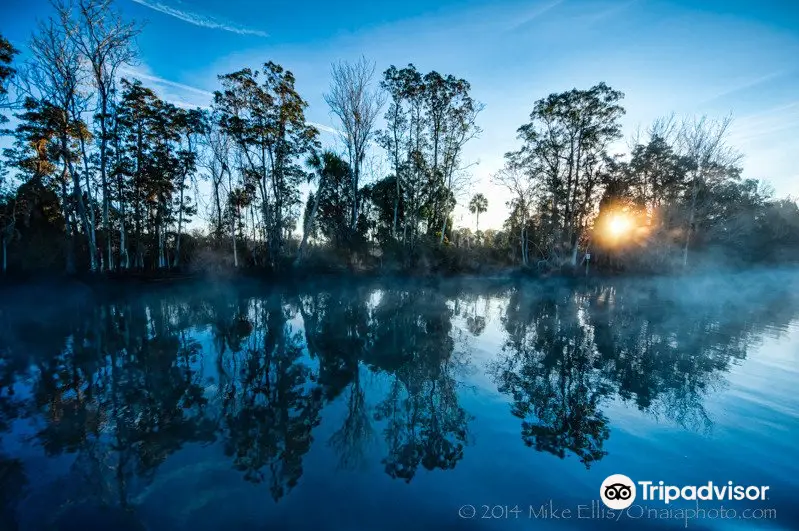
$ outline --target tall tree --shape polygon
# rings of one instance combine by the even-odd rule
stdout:
[[[114,108],[111,99],[115,91],[117,75],[120,67],[131,62],[134,58],[133,42],[140,30],[134,22],[125,22],[114,8],[112,0],[78,0],[76,8],[77,13],[73,14],[71,4],[61,4],[59,8],[64,11],[63,16],[74,19],[71,35],[77,47],[90,65],[92,83],[96,93],[96,111],[95,118],[98,128],[98,152],[100,179],[102,194],[102,218],[106,249],[107,268],[112,270],[114,266],[109,212],[111,193],[108,173],[109,161],[109,142],[111,135],[109,123],[112,119],[111,114]]]
[[[8,105],[9,85],[17,71],[12,66],[14,57],[19,53],[0,33],[0,109],[5,109]],[[0,113],[0,124],[4,123],[8,119]]]
[[[181,114],[176,107],[163,101],[150,89],[143,87],[139,81],[131,82],[122,79],[123,92],[119,110],[121,147],[126,155],[120,162],[120,167],[114,170],[120,182],[120,194],[131,207],[134,247],[133,267],[142,268],[146,267],[145,256],[150,258],[148,263],[160,268],[168,266],[167,236],[168,228],[180,215],[174,208],[173,199],[177,187],[193,169],[194,154],[181,153],[180,142],[187,122],[178,120]],[[178,207],[181,211],[185,204],[179,202]]]
[[[268,247],[268,259],[273,267],[277,267],[281,256],[285,234],[293,229],[292,223],[296,218],[295,208],[299,203],[299,184],[306,178],[297,158],[307,153],[318,144],[318,131],[306,122],[304,112],[307,104],[295,90],[293,74],[277,64],[268,61],[262,72],[245,69],[219,77],[224,89],[215,93],[214,106],[220,117],[220,125],[234,141],[239,151],[245,181],[252,184],[260,197],[264,240]]]
[[[66,174],[72,183],[72,194],[79,219],[88,240],[90,269],[93,273],[98,270],[97,252],[93,226],[87,205],[77,166],[78,158],[70,147],[70,138],[86,139],[86,126],[81,118],[88,99],[82,89],[86,74],[82,56],[70,34],[71,30],[67,20],[50,18],[46,21],[41,22],[31,41],[30,47],[33,59],[28,70],[29,81],[51,108],[57,111],[60,143],[60,157]]]
[[[12,192],[7,185],[5,177],[6,173],[2,160],[0,160],[0,237],[2,241],[2,272],[6,273],[7,263],[7,246],[15,231],[14,227],[16,216],[16,202]],[[0,111],[8,107],[9,84],[16,72],[12,66],[13,58],[19,52],[0,34]],[[0,125],[4,124],[8,119],[0,112]]]
[[[321,201],[324,201],[329,210],[331,199],[341,199],[335,195],[340,190],[336,190],[331,194],[329,190],[331,183],[334,187],[343,183],[350,173],[350,169],[345,162],[336,153],[329,151],[321,153],[315,153],[310,156],[307,162],[308,166],[313,170],[309,177],[318,181],[318,186],[315,194],[310,194],[309,199],[310,208],[305,217],[302,238],[294,264],[296,267],[301,262],[305,246],[308,238],[314,231],[317,215]],[[344,236],[341,225],[337,226],[335,218],[328,216],[325,220],[325,226],[323,230],[327,236]],[[350,234],[348,223],[345,227]]]
[[[469,82],[451,75],[444,76],[434,71],[422,76],[413,64],[400,70],[393,66],[386,70],[381,84],[390,96],[391,102],[386,116],[387,128],[380,134],[380,142],[389,154],[394,169],[396,190],[393,233],[397,234],[397,220],[401,205],[405,212],[402,239],[406,247],[412,252],[421,230],[431,236],[440,231],[438,239],[442,242],[448,225],[447,220],[455,205],[459,173],[462,169],[461,156],[464,145],[480,131],[474,120],[483,107],[471,98]]]
[[[539,208],[549,216],[556,234],[557,246],[555,252],[568,251],[568,264],[576,265],[580,240],[591,219],[598,199],[601,170],[607,158],[606,150],[611,142],[621,135],[619,120],[625,111],[619,103],[623,97],[622,93],[612,89],[603,82],[587,90],[574,90],[553,94],[536,102],[528,123],[518,129],[518,136],[524,145],[520,150],[506,155],[510,162],[526,170],[530,178],[539,182],[541,192]]]
[[[175,174],[176,178],[175,187],[178,193],[178,198],[175,205],[178,212],[178,220],[173,267],[180,266],[181,237],[184,226],[184,221],[191,221],[186,217],[196,213],[196,206],[187,201],[186,191],[189,187],[188,181],[196,171],[198,155],[198,143],[201,136],[205,133],[207,126],[205,113],[200,109],[186,110],[177,108],[174,113],[174,121],[180,137],[178,156],[180,163],[179,169]]]
[[[356,227],[360,202],[358,196],[364,161],[368,146],[375,136],[375,124],[380,111],[385,103],[385,94],[372,85],[375,69],[375,64],[362,57],[354,63],[343,62],[334,64],[332,68],[332,79],[329,91],[324,97],[334,115],[339,119],[342,138],[346,147],[350,168],[351,185],[349,192],[351,201],[350,230],[354,231]]]
[[[518,227],[521,262],[523,266],[529,265],[529,237],[528,230],[531,217],[534,198],[534,183],[523,170],[509,163],[504,168],[492,176],[492,182],[506,188],[513,195],[508,205],[515,216],[511,216],[512,224]]]
[[[701,206],[701,195],[703,190],[729,175],[730,171],[737,173],[735,168],[742,156],[728,144],[727,139],[731,118],[715,121],[703,116],[697,119],[687,120],[683,123],[678,139],[680,149],[689,162],[690,198],[687,207],[683,253],[683,268],[688,266],[688,254],[692,236],[696,229],[697,213]]]
[[[471,199],[468,206],[470,212],[476,216],[476,233],[479,233],[479,218],[480,214],[486,212],[488,207],[488,202],[486,197],[481,193],[476,193]]]

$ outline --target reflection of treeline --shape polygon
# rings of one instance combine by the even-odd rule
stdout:
[[[604,408],[615,399],[696,430],[711,425],[702,405],[707,393],[723,383],[723,375],[769,327],[779,331],[796,316],[796,299],[745,276],[736,280],[747,287],[713,301],[707,294],[721,294],[720,286],[696,282],[681,292],[657,281],[573,286],[564,283],[396,284],[390,287],[325,285],[294,290],[189,292],[95,303],[76,300],[38,320],[22,310],[15,319],[4,304],[0,342],[0,438],[17,422],[31,423],[34,438],[49,456],[77,454],[72,470],[82,486],[73,496],[126,507],[132,505],[168,456],[190,443],[217,443],[233,467],[248,481],[267,484],[273,498],[280,499],[298,484],[326,404],[338,401],[344,417],[325,442],[338,454],[340,467],[355,467],[380,453],[386,474],[410,482],[419,469],[452,469],[464,457],[471,417],[459,403],[459,383],[463,380],[468,351],[458,345],[464,334],[481,335],[498,304],[505,345],[489,368],[500,392],[509,396],[512,414],[521,419],[522,440],[531,447],[563,457],[574,453],[587,466],[605,456],[604,444],[612,432]],[[4,500],[18,500],[26,477],[19,461],[2,458]]]
[[[85,479],[80,496],[125,507],[154,478],[157,468],[168,456],[189,443],[219,443],[234,468],[248,481],[267,484],[275,500],[285,496],[298,482],[324,405],[340,398],[346,405],[344,422],[327,441],[339,455],[341,466],[355,466],[362,460],[380,430],[386,443],[384,470],[393,477],[410,481],[419,467],[450,469],[463,457],[469,415],[458,405],[451,317],[444,298],[433,289],[387,290],[380,296],[370,290],[346,291],[339,289],[306,295],[272,292],[259,297],[223,291],[212,297],[182,296],[96,304],[77,304],[42,321],[20,317],[26,322],[8,320],[0,337],[0,346],[7,361],[0,365],[0,431],[9,432],[13,423],[29,417],[35,428],[35,439],[49,456],[78,454],[72,472]],[[367,403],[361,375],[366,371],[382,374],[388,383],[385,396],[376,403]],[[197,330],[209,330],[211,339],[207,346],[197,340]],[[304,329],[294,319],[305,319]]]
[[[796,316],[797,300],[788,289],[774,290],[780,281],[763,283],[755,274],[733,279],[743,287],[737,291],[722,282],[695,282],[677,291],[675,284],[652,281],[573,288],[551,283],[546,289],[524,285],[512,289],[501,319],[507,335],[503,353],[491,368],[499,389],[512,399],[512,413],[522,420],[522,437],[526,444],[562,457],[571,452],[587,466],[604,456],[603,444],[610,434],[607,417],[602,413],[602,406],[614,400],[632,403],[641,410],[689,429],[709,429],[712,423],[703,406],[705,395],[722,384],[731,365],[745,359],[748,348],[768,330],[783,330]]]

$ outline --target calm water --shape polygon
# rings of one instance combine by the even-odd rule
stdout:
[[[620,516],[615,522],[599,512],[599,485],[613,473],[675,485],[736,484],[770,486],[768,501],[700,502],[700,508],[732,508],[740,518],[698,517],[686,522],[690,529],[799,529],[799,274],[777,273],[684,280],[633,280],[575,285],[505,281],[311,285],[289,289],[236,286],[184,287],[101,299],[84,295],[2,296],[0,322],[0,530],[214,530],[608,529],[685,528],[685,518]],[[657,501],[639,503],[646,509],[667,507]],[[545,518],[540,509],[551,504],[557,514]],[[687,501],[668,507],[696,507]]]

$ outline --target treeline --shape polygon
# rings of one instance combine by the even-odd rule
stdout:
[[[141,29],[137,23],[123,20],[109,0],[80,0],[74,4],[54,3],[54,15],[40,24],[31,39],[29,60],[17,65],[15,49],[0,36],[0,106],[15,115],[11,147],[3,150],[0,208],[3,271],[147,271],[163,269],[226,270],[249,267],[277,270],[299,267],[449,271],[521,266],[538,270],[573,269],[588,262],[606,268],[661,271],[700,266],[708,256],[740,264],[793,261],[799,258],[799,209],[793,200],[775,200],[761,182],[741,178],[740,157],[727,142],[730,121],[661,119],[635,141],[628,156],[611,154],[611,146],[621,137],[622,93],[604,84],[551,95],[536,102],[528,122],[517,130],[521,148],[506,155],[507,164],[491,178],[510,191],[509,214],[502,231],[476,231],[454,226],[453,212],[460,201],[478,218],[492,205],[483,194],[467,197],[471,177],[466,144],[482,132],[476,122],[484,106],[472,97],[470,83],[455,76],[391,66],[377,79],[375,65],[363,59],[334,65],[326,101],[335,117],[339,151],[323,148],[319,130],[305,118],[307,103],[296,90],[294,74],[274,62],[222,75],[210,109],[187,109],[159,98],[155,91],[120,74],[135,58],[134,42]],[[308,183],[312,190],[303,204],[301,188]]]

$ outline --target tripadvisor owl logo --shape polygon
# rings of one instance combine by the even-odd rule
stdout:
[[[636,497],[636,486],[632,479],[622,474],[613,474],[605,479],[602,483],[600,489],[600,496],[602,501],[608,508],[616,510],[622,510],[627,508],[632,505]]]

